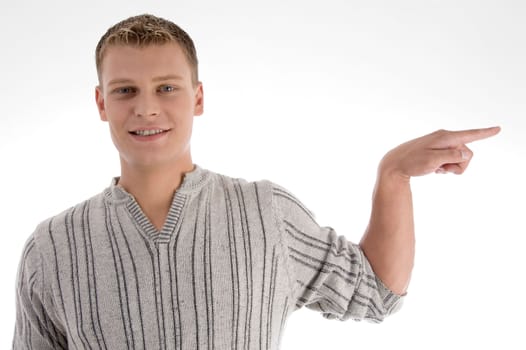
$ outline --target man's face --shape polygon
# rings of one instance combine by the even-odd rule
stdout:
[[[160,45],[152,45],[142,48],[126,46],[111,46],[106,50],[101,69],[101,85],[96,88],[96,100],[101,119],[109,123],[112,140],[120,154],[121,162],[134,167],[153,167],[159,165],[168,165],[177,163],[184,166],[192,165],[190,153],[190,141],[194,116],[203,114],[203,92],[201,82],[193,87],[191,69],[179,44],[172,43]]]

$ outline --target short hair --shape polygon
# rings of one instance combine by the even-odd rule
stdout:
[[[195,47],[191,38],[184,30],[174,23],[168,20],[149,14],[142,14],[125,19],[109,28],[105,34],[100,39],[97,45],[95,54],[96,62],[96,66],[99,83],[101,83],[101,67],[105,52],[109,46],[121,45],[139,47],[145,47],[151,45],[160,45],[168,43],[177,43],[181,48],[191,69],[193,86],[196,86],[198,81],[198,61]]]

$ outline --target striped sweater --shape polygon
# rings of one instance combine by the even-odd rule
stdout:
[[[359,246],[338,235],[329,227],[320,227],[309,210],[287,190],[269,181],[250,182],[221,175],[196,166],[184,179],[174,195],[166,221],[161,231],[157,230],[145,215],[133,196],[117,185],[118,177],[113,178],[110,186],[101,193],[41,223],[26,241],[17,273],[16,318],[13,349],[164,349],[279,349],[287,318],[294,311],[304,306],[319,312],[328,319],[381,321],[400,306],[403,298],[390,292],[375,275]]]

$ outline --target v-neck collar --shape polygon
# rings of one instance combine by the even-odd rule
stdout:
[[[106,199],[115,204],[124,204],[132,218],[141,229],[148,239],[152,240],[157,243],[167,243],[174,234],[175,229],[180,219],[184,207],[188,197],[194,192],[199,191],[209,178],[210,172],[194,164],[194,169],[184,175],[183,180],[178,189],[174,192],[172,201],[166,218],[162,228],[160,231],[155,227],[144,213],[133,195],[128,192],[123,188],[117,185],[120,177],[113,177],[110,185],[105,192]]]
[[[168,242],[173,233],[181,215],[187,196],[176,191],[174,195],[166,218],[162,228],[160,231],[155,227],[144,213],[137,202],[134,198],[126,203],[127,208],[132,217],[135,221],[143,230],[146,235],[158,243]]]

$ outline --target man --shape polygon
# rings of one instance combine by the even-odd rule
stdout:
[[[96,59],[99,84],[94,91],[101,120],[108,122],[112,139],[120,155],[121,172],[103,192],[41,223],[27,241],[21,258],[17,280],[17,314],[13,349],[278,349],[287,318],[294,311],[304,306],[320,312],[327,318],[379,321],[399,309],[407,289],[414,260],[414,233],[409,178],[434,172],[463,173],[473,155],[465,143],[495,135],[500,128],[493,128],[451,132],[442,130],[405,143],[388,152],[379,165],[370,222],[360,244],[351,243],[328,227],[320,227],[309,210],[287,190],[269,181],[251,182],[214,173],[193,163],[190,146],[193,117],[203,114],[203,88],[198,76],[196,52],[191,38],[174,23],[149,15],[130,17],[110,28],[97,45]]]

